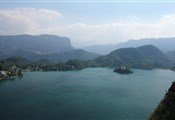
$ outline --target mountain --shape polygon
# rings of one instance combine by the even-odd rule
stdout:
[[[101,66],[115,67],[126,66],[132,67],[135,68],[140,68],[149,69],[157,67],[166,67],[167,60],[164,54],[157,48],[151,45],[145,45],[140,47],[134,48],[133,47],[127,48],[121,48],[114,51],[113,51],[107,55],[101,56],[94,60],[94,62],[95,62]]]
[[[18,35],[4,36],[0,36],[0,59],[3,59],[8,58],[13,56],[17,56],[28,59],[29,60],[35,61],[36,60],[47,59],[50,61],[54,62],[67,61],[70,59],[89,60],[95,59],[95,58],[99,57],[99,55],[94,53],[88,52],[84,50],[78,49],[76,49],[72,47],[70,39],[66,37],[61,37],[53,35],[48,35],[46,34],[42,35],[38,35],[32,36],[34,35],[29,35],[23,34],[25,35]]]
[[[36,52],[40,53],[51,52],[56,52],[72,50],[74,48],[71,45],[70,39],[65,37],[61,37],[53,35],[49,35],[45,34],[41,35],[36,35],[36,36],[24,34],[25,35],[16,35],[4,36],[0,36],[0,41],[1,47],[0,45],[0,50],[18,50],[18,49],[23,50]]]
[[[170,60],[169,65],[170,63],[171,67],[174,67],[175,65],[175,51],[171,51],[166,53],[165,54],[168,60]]]
[[[46,54],[37,54],[26,57],[24,58],[26,58],[33,61],[37,61],[41,59],[46,59],[52,62],[66,62],[66,61],[75,59],[82,60],[92,60],[100,56],[99,54],[88,52],[84,50],[79,49],[76,49],[72,50],[63,52],[59,52]]]
[[[74,49],[71,45],[70,39],[65,37],[61,37],[53,35],[45,35],[47,34],[32,36],[34,35],[29,35],[23,34],[25,35],[16,35],[4,36],[0,36],[0,57],[1,59],[10,57],[15,56],[19,56],[23,57],[34,56],[34,55],[50,53],[57,52],[62,52],[72,50]]]
[[[166,55],[168,59],[175,61],[175,51],[169,51],[171,52],[167,52]]]
[[[175,38],[146,38],[144,39],[134,40],[130,40],[126,42],[120,43],[115,45],[109,44],[111,45],[100,45],[90,46],[82,48],[82,49],[92,52],[92,51],[96,53],[103,54],[103,55],[108,54],[112,51],[120,48],[135,47],[137,47],[145,45],[152,45],[158,48],[165,53],[169,51],[171,51],[175,50],[175,46],[174,48],[175,42]]]
[[[165,95],[163,99],[155,110],[150,117],[149,120],[175,120],[175,82],[173,82],[167,93]]]
[[[10,58],[11,57],[16,56],[25,58],[29,58],[29,56],[36,56],[40,54],[35,51],[20,49],[3,49],[5,50],[1,50],[0,53],[0,59]]]
[[[110,44],[106,44],[108,45],[95,45],[83,47],[82,49],[90,52],[99,53],[97,54],[105,55],[109,53],[114,50],[119,49],[115,46],[117,45]]]

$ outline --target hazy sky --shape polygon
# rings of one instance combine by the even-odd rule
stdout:
[[[61,36],[66,36],[70,38],[74,47],[79,47],[92,45],[99,44],[106,44],[117,43],[129,40],[130,39],[135,39],[151,37],[175,37],[175,2],[166,2],[162,0],[164,2],[158,2],[154,1],[148,2],[139,2],[135,1],[125,2],[118,2],[96,1],[90,2],[86,1],[82,2],[69,1],[54,2],[56,1],[48,2],[35,1],[23,2],[18,1],[16,2],[11,1],[7,2],[0,0],[0,35],[23,34],[53,34]]]

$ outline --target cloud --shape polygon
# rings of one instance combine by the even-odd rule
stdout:
[[[0,23],[1,27],[0,30],[0,34],[17,34],[30,33],[32,31],[36,31],[36,29],[40,29],[38,28],[42,26],[41,25],[40,23],[44,21],[49,21],[57,17],[60,17],[61,15],[61,13],[55,11],[44,9],[26,8],[16,8],[14,9],[0,9]]]
[[[160,18],[157,20],[148,23],[136,22],[125,22],[127,21],[122,22],[121,20],[118,22],[105,24],[101,24],[95,25],[83,23],[78,23],[67,25],[61,26],[57,26],[50,28],[48,28],[46,32],[48,33],[61,35],[70,37],[75,45],[78,46],[83,46],[97,44],[102,44],[117,43],[129,40],[130,39],[150,38],[167,37],[175,37],[175,14],[170,14],[172,15],[164,15]]]
[[[96,24],[76,23],[72,24],[60,25],[59,21],[56,20],[62,18],[63,19],[62,14],[57,11],[44,9],[26,8],[16,8],[14,9],[0,9],[0,34],[25,34],[23,33],[32,34],[53,34],[61,36],[65,36],[69,37],[72,41],[73,45],[78,47],[83,46],[98,44],[102,44],[117,43],[129,40],[130,39],[136,39],[154,37],[175,37],[175,14],[165,15],[164,15],[158,19],[151,22],[139,22],[142,20],[137,16],[133,19],[132,16],[130,21],[129,17],[127,22],[127,20],[123,20],[117,21],[113,23],[101,24]],[[52,25],[52,21],[57,21],[57,24]],[[49,25],[45,25],[48,24],[49,22]]]

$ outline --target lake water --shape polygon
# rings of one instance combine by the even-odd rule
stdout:
[[[131,119],[147,119],[151,113],[159,103],[170,86],[172,81],[175,80],[175,72],[168,70],[142,70],[134,69],[134,74],[128,75],[121,75],[113,72],[113,70],[108,68],[90,68],[78,71],[62,72],[28,72],[24,73],[24,77],[22,79],[12,80],[0,81],[0,119],[64,119]]]

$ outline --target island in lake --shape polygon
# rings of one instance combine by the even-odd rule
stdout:
[[[130,68],[126,67],[119,67],[115,69],[114,68],[114,72],[122,74],[132,74],[133,72]]]

